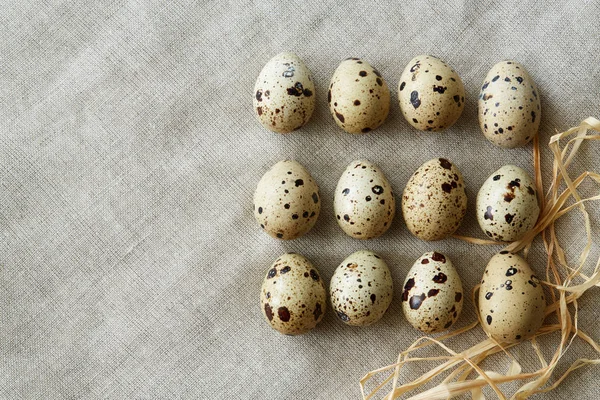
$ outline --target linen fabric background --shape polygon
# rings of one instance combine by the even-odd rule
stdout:
[[[408,325],[401,312],[400,291],[406,272],[423,252],[437,250],[452,258],[468,294],[480,278],[489,259],[501,246],[478,246],[451,239],[428,244],[409,235],[399,211],[391,229],[380,239],[363,242],[347,237],[338,227],[332,211],[333,191],[344,168],[354,159],[365,158],[380,165],[399,196],[414,169],[431,158],[445,156],[463,171],[470,205],[459,234],[482,237],[473,211],[478,187],[501,165],[516,164],[532,172],[532,146],[507,151],[487,143],[477,125],[478,89],[491,66],[502,59],[515,59],[524,64],[538,85],[542,101],[541,141],[547,185],[552,160],[546,145],[551,135],[575,125],[588,116],[600,117],[600,64],[598,60],[600,5],[595,1],[419,2],[351,1],[346,2],[212,1],[105,1],[89,2],[8,0],[0,5],[0,399],[112,399],[223,398],[340,399],[360,398],[359,379],[370,370],[388,365],[421,334]],[[271,329],[261,314],[258,293],[267,268],[282,253],[295,250],[314,262],[327,283],[340,261],[358,249],[376,250],[387,262],[393,274],[396,295],[385,317],[373,327],[353,328],[341,324],[329,307],[324,320],[311,334],[286,338]],[[283,243],[267,236],[253,219],[252,193],[260,177],[274,162],[291,157],[306,166],[321,187],[323,209],[314,230],[298,240]],[[427,53],[442,57],[461,75],[466,88],[466,109],[457,124],[441,135],[417,132],[404,121],[397,103],[396,89],[402,69],[414,56]],[[267,131],[256,121],[251,101],[256,77],[269,58],[286,49],[297,53],[312,71],[316,86],[317,106],[313,118],[302,130],[284,136]],[[349,135],[337,128],[327,109],[326,90],[334,69],[345,57],[363,57],[381,72],[393,92],[390,116],[380,129],[362,136]],[[556,391],[536,398],[597,398],[599,367],[586,367],[572,374]],[[574,213],[558,224],[560,237],[573,263],[583,247],[582,214]],[[580,300],[579,327],[596,340],[600,340],[596,287]],[[599,169],[600,146],[585,143],[573,167],[574,173]],[[578,357],[597,357],[591,347],[577,339],[556,370],[561,373]],[[453,350],[462,350],[486,337],[479,327],[447,343]],[[513,351],[527,372],[540,364],[527,342]],[[545,255],[539,241],[528,257],[534,269],[544,277]],[[477,318],[469,295],[456,327],[464,326]],[[507,358],[497,357],[483,365],[504,374],[510,364]],[[404,383],[433,365],[418,364],[405,369]],[[547,358],[559,340],[554,336],[539,340]],[[598,204],[590,204],[595,239],[598,235]],[[595,243],[592,258],[600,254]]]

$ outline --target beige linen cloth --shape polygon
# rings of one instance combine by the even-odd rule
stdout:
[[[504,58],[522,61],[539,86],[542,102],[541,142],[590,116],[600,117],[600,66],[598,55],[600,7],[596,1],[483,2],[281,1],[100,1],[88,2],[7,0],[0,7],[0,399],[231,399],[359,399],[358,381],[367,371],[392,363],[399,352],[420,336],[403,318],[399,293],[407,270],[423,252],[437,250],[452,258],[468,292],[479,280],[487,261],[499,247],[475,246],[453,239],[428,244],[409,235],[399,212],[389,232],[381,238],[365,242],[346,237],[333,219],[333,190],[348,162],[363,157],[381,166],[398,195],[418,165],[440,155],[452,160],[464,174],[470,204],[460,234],[481,237],[474,213],[475,193],[487,177],[501,165],[516,164],[532,171],[531,146],[512,150],[498,149],[485,140],[477,124],[477,98],[480,85],[491,66]],[[329,308],[322,323],[312,333],[299,337],[280,336],[265,323],[259,305],[259,289],[268,266],[284,251],[297,251],[312,260],[328,283],[337,264],[359,248],[375,250],[389,263],[397,294],[384,318],[372,327],[354,328],[343,325]],[[252,195],[259,178],[273,163],[291,157],[307,167],[320,186],[324,209],[313,231],[292,242],[276,241],[262,232],[252,215]],[[464,81],[467,94],[465,111],[456,125],[442,134],[419,133],[404,121],[397,104],[396,88],[402,70],[412,57],[425,53],[440,56],[456,69]],[[296,52],[313,72],[318,104],[311,122],[300,131],[284,136],[266,131],[255,119],[251,103],[254,82],[265,62],[284,49]],[[362,136],[347,135],[336,126],[327,109],[326,86],[339,61],[350,56],[364,58],[380,71],[393,92],[390,116],[380,129]],[[539,399],[597,398],[600,369],[591,367],[578,370],[557,390]],[[580,302],[579,326],[596,340],[600,339],[598,288],[593,288]],[[576,213],[559,224],[563,243],[574,261],[581,247],[581,216]],[[573,168],[599,170],[600,145],[585,143]],[[590,347],[577,340],[558,368],[561,373],[575,358],[594,355]],[[479,327],[448,344],[458,351],[485,338]],[[528,371],[539,365],[527,343],[513,351]],[[543,276],[544,254],[539,244],[529,256],[533,267]],[[469,297],[457,326],[463,326],[477,318]],[[510,364],[505,358],[494,358],[485,367],[504,373]],[[432,366],[416,365],[407,369],[403,382]],[[555,337],[540,341],[547,357],[558,341]],[[594,233],[598,236],[599,205],[592,205]],[[544,150],[544,167],[551,166],[549,151]]]

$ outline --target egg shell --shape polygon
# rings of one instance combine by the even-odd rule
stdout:
[[[315,90],[310,71],[302,60],[296,54],[289,52],[283,52],[270,59],[260,72],[255,85],[253,103],[256,115],[260,123],[269,130],[280,133],[287,133],[299,129],[308,122],[315,108]]]
[[[262,285],[260,299],[262,312],[269,324],[276,330],[283,334],[292,335],[303,334],[309,332],[321,321],[326,310],[326,291],[324,283],[318,271],[309,260],[299,254],[287,253],[277,259],[272,265],[267,272]]]
[[[530,337],[536,333],[543,324],[546,303],[542,286],[529,265],[522,257],[504,250],[492,257],[484,272],[479,291],[478,302],[479,313],[482,326],[487,335],[500,342],[513,343]]]
[[[328,95],[328,99],[330,111],[337,125],[348,133],[366,133],[379,127],[385,120],[389,112],[390,102],[390,91],[385,81],[377,69],[373,68],[369,63],[357,58],[350,58],[343,61],[335,71],[331,80]]]
[[[459,118],[464,108],[465,96],[465,90],[461,78],[449,65],[439,58],[429,55],[421,55],[412,59],[405,68],[401,76],[398,87],[398,97],[401,111],[408,123],[417,129],[424,131],[442,131],[453,125]]]
[[[495,145],[506,148],[512,148],[522,146],[531,141],[537,134],[541,118],[541,109],[537,86],[525,68],[518,62],[510,60],[500,62],[493,66],[487,75],[481,88],[478,105],[480,127],[486,138]]]
[[[313,227],[317,220],[320,212],[320,199],[318,186],[308,171],[298,162],[291,160],[285,160],[277,163],[263,175],[258,184],[254,196],[254,212],[255,218],[262,228],[272,237],[287,240],[294,239],[305,234]]]
[[[467,209],[467,197],[463,177],[457,167],[447,159],[437,158],[424,163],[412,176],[404,189],[402,201],[402,209],[405,222],[410,232],[421,239],[429,241],[442,239],[454,233],[460,225]]]
[[[407,321],[415,328],[427,333],[432,333],[446,330],[459,318],[463,304],[463,291],[461,279],[449,258],[440,252],[429,252],[424,254],[415,262],[409,271],[405,280],[402,296],[402,308]]]
[[[393,284],[391,274],[387,265],[381,257],[371,251],[363,250],[354,253],[347,257],[336,269],[330,283],[330,296],[333,309],[341,321],[351,326],[363,326],[370,325],[378,321],[384,314],[392,301],[393,293]]]
[[[339,225],[346,234],[357,239],[370,239],[380,236],[388,230],[395,215],[395,197],[391,185],[378,166],[366,160],[357,160],[350,163],[339,179],[334,198],[334,211]]]
[[[493,173],[484,183],[478,193],[476,204],[478,223],[485,234],[492,239],[499,241],[515,241],[520,239],[535,226],[540,213],[540,209],[537,198],[534,181],[526,171],[519,167],[512,165],[502,167]]]

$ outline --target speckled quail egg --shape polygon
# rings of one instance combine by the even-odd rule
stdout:
[[[272,131],[280,133],[288,133],[300,128],[308,122],[315,108],[315,89],[310,72],[306,65],[295,53],[283,52],[270,59],[260,72],[255,85],[253,103],[257,118],[264,127]]]
[[[393,285],[390,270],[382,258],[371,251],[364,250],[355,252],[346,258],[336,269],[330,283],[330,294],[332,306],[338,317],[346,324],[356,326],[366,326],[374,323],[382,317],[390,305],[393,295]]]
[[[390,102],[390,91],[385,81],[379,72],[365,61],[357,58],[350,58],[343,61],[338,67],[332,77],[328,93],[328,99],[330,111],[337,125],[347,132],[355,134],[360,133],[366,133],[379,127],[385,120],[389,112]]]
[[[284,334],[293,335],[306,333],[314,328],[322,319],[326,309],[326,291],[324,283],[317,270],[309,260],[299,254],[287,253],[277,259],[268,270],[262,285],[260,298],[262,311],[268,323],[276,330]]]
[[[480,127],[486,138],[495,145],[506,148],[512,148],[525,145],[535,137],[539,127],[541,114],[540,103],[536,84],[523,66],[515,61],[503,61],[493,66],[487,75],[481,88],[478,104]]]
[[[319,188],[309,172],[298,162],[291,160],[285,160],[279,162],[264,174],[257,186],[254,196],[254,211],[255,219],[266,232],[273,237],[286,240],[294,239],[308,232],[315,224],[320,212],[320,205]]]
[[[544,297],[543,289],[538,278],[534,274],[530,266],[522,257],[504,250],[492,257],[487,266],[483,275],[478,298],[480,319],[484,330],[487,335],[500,342],[513,343],[530,337],[536,333],[543,324],[546,303]]]
[[[398,94],[401,110],[406,120],[414,127],[423,131],[442,131],[454,124],[460,116],[464,108],[465,92],[461,78],[451,67],[439,58],[429,55],[422,55],[412,59],[404,70],[399,81]]]
[[[338,182],[334,199],[334,210],[339,225],[346,234],[352,237],[360,239],[370,239],[380,236],[388,230],[395,215],[395,197],[391,186],[382,171],[374,164],[366,160],[352,161],[343,173]]]
[[[437,158],[424,163],[412,176],[404,189],[402,201],[402,210],[407,227],[412,234],[424,240],[437,240],[442,239],[454,233],[460,225],[467,209],[467,198],[462,174],[454,164],[443,158]]]
[[[513,165],[508,165],[500,168],[487,179],[479,190],[476,203],[478,221],[481,228],[488,237],[500,241],[515,241],[520,239],[535,226],[540,213],[540,209],[537,198],[534,181],[525,170]]]
[[[419,258],[410,269],[405,280],[402,296],[402,305],[404,314],[408,322],[415,328],[427,333],[438,332],[449,328],[458,318],[462,310],[463,300],[463,290],[461,280],[457,272],[449,258],[440,252],[428,252]]]

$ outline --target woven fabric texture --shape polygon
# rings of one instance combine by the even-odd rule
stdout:
[[[505,164],[516,164],[532,172],[532,146],[505,151],[490,144],[480,132],[477,120],[477,95],[490,66],[505,58],[523,62],[538,85],[542,103],[541,137],[546,183],[552,166],[547,144],[550,135],[576,125],[587,116],[600,117],[600,64],[598,60],[600,5],[595,1],[331,2],[309,0],[295,3],[272,1],[97,1],[91,2],[4,0],[0,13],[0,399],[159,399],[182,398],[223,399],[347,399],[360,397],[358,381],[367,371],[393,363],[400,352],[421,335],[404,321],[399,292],[411,264],[426,251],[440,250],[452,259],[468,292],[479,280],[487,261],[500,247],[471,245],[455,239],[426,243],[410,236],[399,211],[388,234],[371,241],[356,241],[341,232],[333,216],[333,191],[342,172],[350,161],[364,157],[381,166],[398,195],[416,168],[431,158],[445,156],[462,169],[470,205],[459,234],[482,237],[473,211],[478,188],[493,171]],[[391,267],[396,296],[383,320],[368,328],[344,326],[329,308],[322,322],[312,333],[298,337],[281,336],[266,324],[259,306],[259,290],[267,268],[282,253],[295,250],[313,261],[327,282],[343,258],[361,248],[378,252]],[[320,187],[323,206],[317,225],[306,236],[287,243],[266,236],[254,220],[252,198],[258,180],[271,165],[287,157],[297,160],[310,171]],[[449,63],[463,79],[467,93],[464,114],[452,128],[441,134],[418,133],[402,117],[395,92],[403,67],[418,54],[434,54]],[[251,99],[255,80],[266,61],[284,49],[297,53],[312,71],[316,87],[317,106],[311,121],[302,129],[286,136],[267,131],[256,121]],[[340,61],[348,57],[363,57],[381,72],[392,92],[392,110],[383,127],[365,135],[348,135],[336,126],[327,109],[327,84]],[[597,398],[598,367],[578,370],[555,391],[538,399]],[[558,225],[561,240],[573,261],[583,246],[582,217],[575,212]],[[594,339],[600,340],[596,287],[580,301],[579,326]],[[585,143],[574,165],[574,170],[599,169],[600,147]],[[574,359],[592,355],[592,348],[576,340],[556,372],[563,372]],[[448,343],[456,351],[485,338],[479,327]],[[528,371],[540,365],[526,343],[513,351]],[[545,254],[538,242],[528,257],[534,269],[544,276]],[[465,326],[477,317],[469,297],[457,326]],[[485,368],[505,372],[510,362],[501,357],[490,359]],[[550,337],[540,342],[547,358],[559,339]],[[407,369],[403,381],[422,373],[428,366],[416,365]],[[594,233],[598,236],[599,206],[591,205]],[[591,257],[600,254],[595,243]]]

